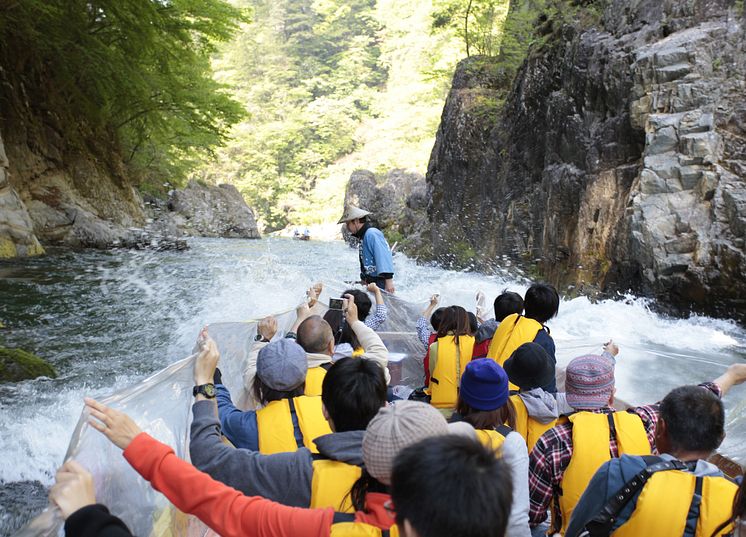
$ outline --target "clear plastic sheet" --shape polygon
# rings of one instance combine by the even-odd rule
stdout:
[[[195,518],[181,513],[134,471],[122,456],[121,451],[100,433],[87,424],[88,414],[83,412],[74,431],[65,459],[74,458],[93,473],[97,499],[123,520],[134,534],[142,537],[197,536],[213,533]],[[127,412],[146,433],[171,446],[179,457],[189,460],[189,429],[191,421],[193,366],[197,354],[192,354],[137,384],[123,389],[101,400],[106,405]],[[379,332],[391,354],[390,368],[393,385],[403,386],[403,392],[421,385],[423,381],[422,366],[424,350],[414,331],[415,320],[426,303],[415,304],[392,296],[385,296],[389,312],[388,319]],[[242,377],[243,366],[253,346],[259,319],[243,322],[214,323],[208,326],[209,334],[216,342],[221,354],[219,365],[224,382],[237,402],[244,389]],[[63,521],[58,510],[51,505],[16,534],[23,537],[63,535]],[[345,288],[342,284],[326,285],[315,309],[316,313],[323,315],[330,296],[339,297]],[[282,336],[292,325],[296,317],[293,310],[275,313],[278,324],[278,337]]]

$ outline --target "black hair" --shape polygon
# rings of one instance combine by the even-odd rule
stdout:
[[[472,312],[468,311],[467,314],[469,319],[469,323],[471,334],[475,334],[477,332],[479,325],[476,315]]]
[[[525,316],[535,320],[543,324],[552,318],[557,315],[560,301],[558,292],[553,286],[543,283],[538,283],[530,286],[525,295],[524,302]]]
[[[493,306],[494,306],[495,320],[500,323],[506,316],[513,314],[520,314],[523,312],[524,304],[523,298],[517,293],[504,290],[501,294],[495,298]]]
[[[470,424],[476,429],[482,429],[489,430],[494,429],[503,424],[507,424],[510,428],[515,429],[516,425],[516,416],[515,407],[509,398],[504,405],[496,409],[489,411],[478,410],[465,403],[459,394],[457,401],[456,410],[463,420]]]
[[[330,325],[318,315],[314,315],[302,321],[297,330],[296,341],[307,353],[324,353],[327,351],[329,340],[333,335]]]
[[[324,320],[327,321],[331,328],[335,345],[338,345],[342,343],[348,343],[355,349],[362,347],[356,335],[349,324],[345,320],[343,311],[330,309],[324,314]]]
[[[721,400],[710,391],[698,386],[682,386],[671,391],[660,403],[660,418],[664,420],[668,439],[673,450],[694,451],[715,451],[724,438],[724,407]]]
[[[350,497],[351,503],[355,511],[367,511],[366,504],[366,494],[374,492],[389,494],[389,488],[369,474],[366,469],[363,468],[361,475],[353,485],[348,495]]]
[[[336,432],[364,430],[382,406],[386,405],[387,386],[383,370],[379,364],[369,359],[347,357],[336,361],[327,372],[324,378],[322,386],[322,401],[333,423]]]
[[[372,307],[372,302],[369,296],[366,292],[356,289],[348,289],[342,293],[341,298],[345,298],[346,293],[347,294],[353,295],[355,304],[357,307],[359,320],[363,321],[367,318]]]
[[[305,391],[305,381],[292,390],[286,391],[277,390],[269,387],[264,382],[258,375],[255,375],[252,384],[252,389],[255,400],[260,402],[262,404],[266,404],[273,401],[298,397],[304,395]]]
[[[450,334],[454,336],[457,345],[459,342],[459,337],[463,335],[472,335],[469,317],[466,310],[460,306],[455,305],[445,308],[437,333],[438,338],[444,337]]]
[[[438,307],[433,313],[430,318],[430,323],[433,329],[437,332],[439,328],[440,324],[442,320],[443,314],[446,308],[444,307]]]
[[[402,450],[395,459],[392,475],[391,497],[396,511],[396,522],[400,527],[406,519],[419,535],[425,537],[451,537],[457,535],[465,535],[471,537],[491,537],[504,536],[511,511],[513,486],[509,468],[504,461],[475,439],[454,435],[444,435],[423,440]]]

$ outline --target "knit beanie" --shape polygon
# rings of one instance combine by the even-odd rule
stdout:
[[[511,382],[516,385],[522,390],[530,390],[534,388],[540,388],[549,385],[555,378],[555,366],[550,356],[543,347],[533,342],[520,345],[505,362],[503,366]]]
[[[597,355],[585,355],[573,359],[566,368],[565,390],[568,404],[578,410],[593,410],[607,406],[613,392],[615,383],[614,372],[614,362],[605,356]]]
[[[423,439],[434,436],[444,435],[450,432],[445,417],[435,408],[425,403],[413,401],[397,401],[394,405],[383,406],[367,426],[362,443],[362,452],[365,468],[370,475],[385,485],[391,485],[391,474],[395,457],[403,449]]]
[[[488,358],[471,360],[467,365],[461,379],[459,395],[463,401],[472,408],[477,410],[490,411],[500,408],[507,402],[509,395],[508,376],[504,369],[492,359]]]
[[[257,357],[256,374],[267,387],[280,391],[291,391],[305,382],[308,364],[305,350],[293,340],[289,338],[282,338],[264,346],[259,352]]]

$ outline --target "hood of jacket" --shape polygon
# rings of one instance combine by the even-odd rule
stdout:
[[[364,431],[359,431],[349,431],[329,434],[316,438],[314,441],[321,455],[330,459],[355,465],[363,466],[362,451],[362,443]]]
[[[560,415],[572,413],[574,410],[567,403],[565,393],[550,394],[541,388],[536,388],[518,394],[525,405],[529,416],[543,424],[548,423],[558,418]]]

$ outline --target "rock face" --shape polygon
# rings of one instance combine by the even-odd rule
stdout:
[[[39,123],[9,129],[11,134],[0,140],[0,258],[44,254],[40,243],[80,248],[103,248],[120,247],[170,249],[184,249],[187,245],[181,236],[259,237],[253,213],[234,186],[204,187],[192,182],[184,191],[174,191],[168,203],[149,198],[147,208],[141,196],[130,183],[125,169],[116,155],[108,154],[106,158],[97,158],[94,152],[68,148],[51,127],[41,128]]]
[[[41,358],[35,355],[21,349],[11,349],[0,347],[0,382],[18,382],[24,380],[33,379],[42,376],[52,378],[56,378],[57,374],[54,368],[48,363]]]
[[[0,259],[5,258],[31,256],[45,253],[33,231],[33,225],[27,211],[20,198],[10,184],[8,176],[8,170],[9,164],[1,137],[0,140]]]
[[[224,184],[213,186],[203,185],[195,181],[191,181],[185,189],[173,191],[167,203],[159,203],[155,200],[149,200],[155,217],[155,228],[169,235],[178,235],[235,238],[260,238],[254,214],[234,185]]]
[[[371,222],[385,233],[390,242],[410,243],[425,223],[428,199],[427,188],[424,177],[420,174],[398,169],[388,171],[385,176],[378,176],[369,170],[357,170],[351,174],[345,193],[345,205],[351,204],[364,208],[372,213],[370,217]],[[348,243],[356,240],[345,229],[342,234]]]
[[[501,104],[506,81],[500,79],[499,68],[481,73],[478,58],[462,62],[455,76],[426,177],[431,190],[428,237],[436,259],[450,260],[478,250],[481,265],[499,266],[507,259],[535,268],[556,284],[593,287],[601,290],[629,289],[657,297],[680,311],[695,310],[732,317],[746,318],[746,138],[746,15],[734,0],[663,1],[657,0],[612,0],[597,25],[559,24],[541,46],[532,49]],[[479,100],[491,95],[500,103],[494,115],[478,113]]]

